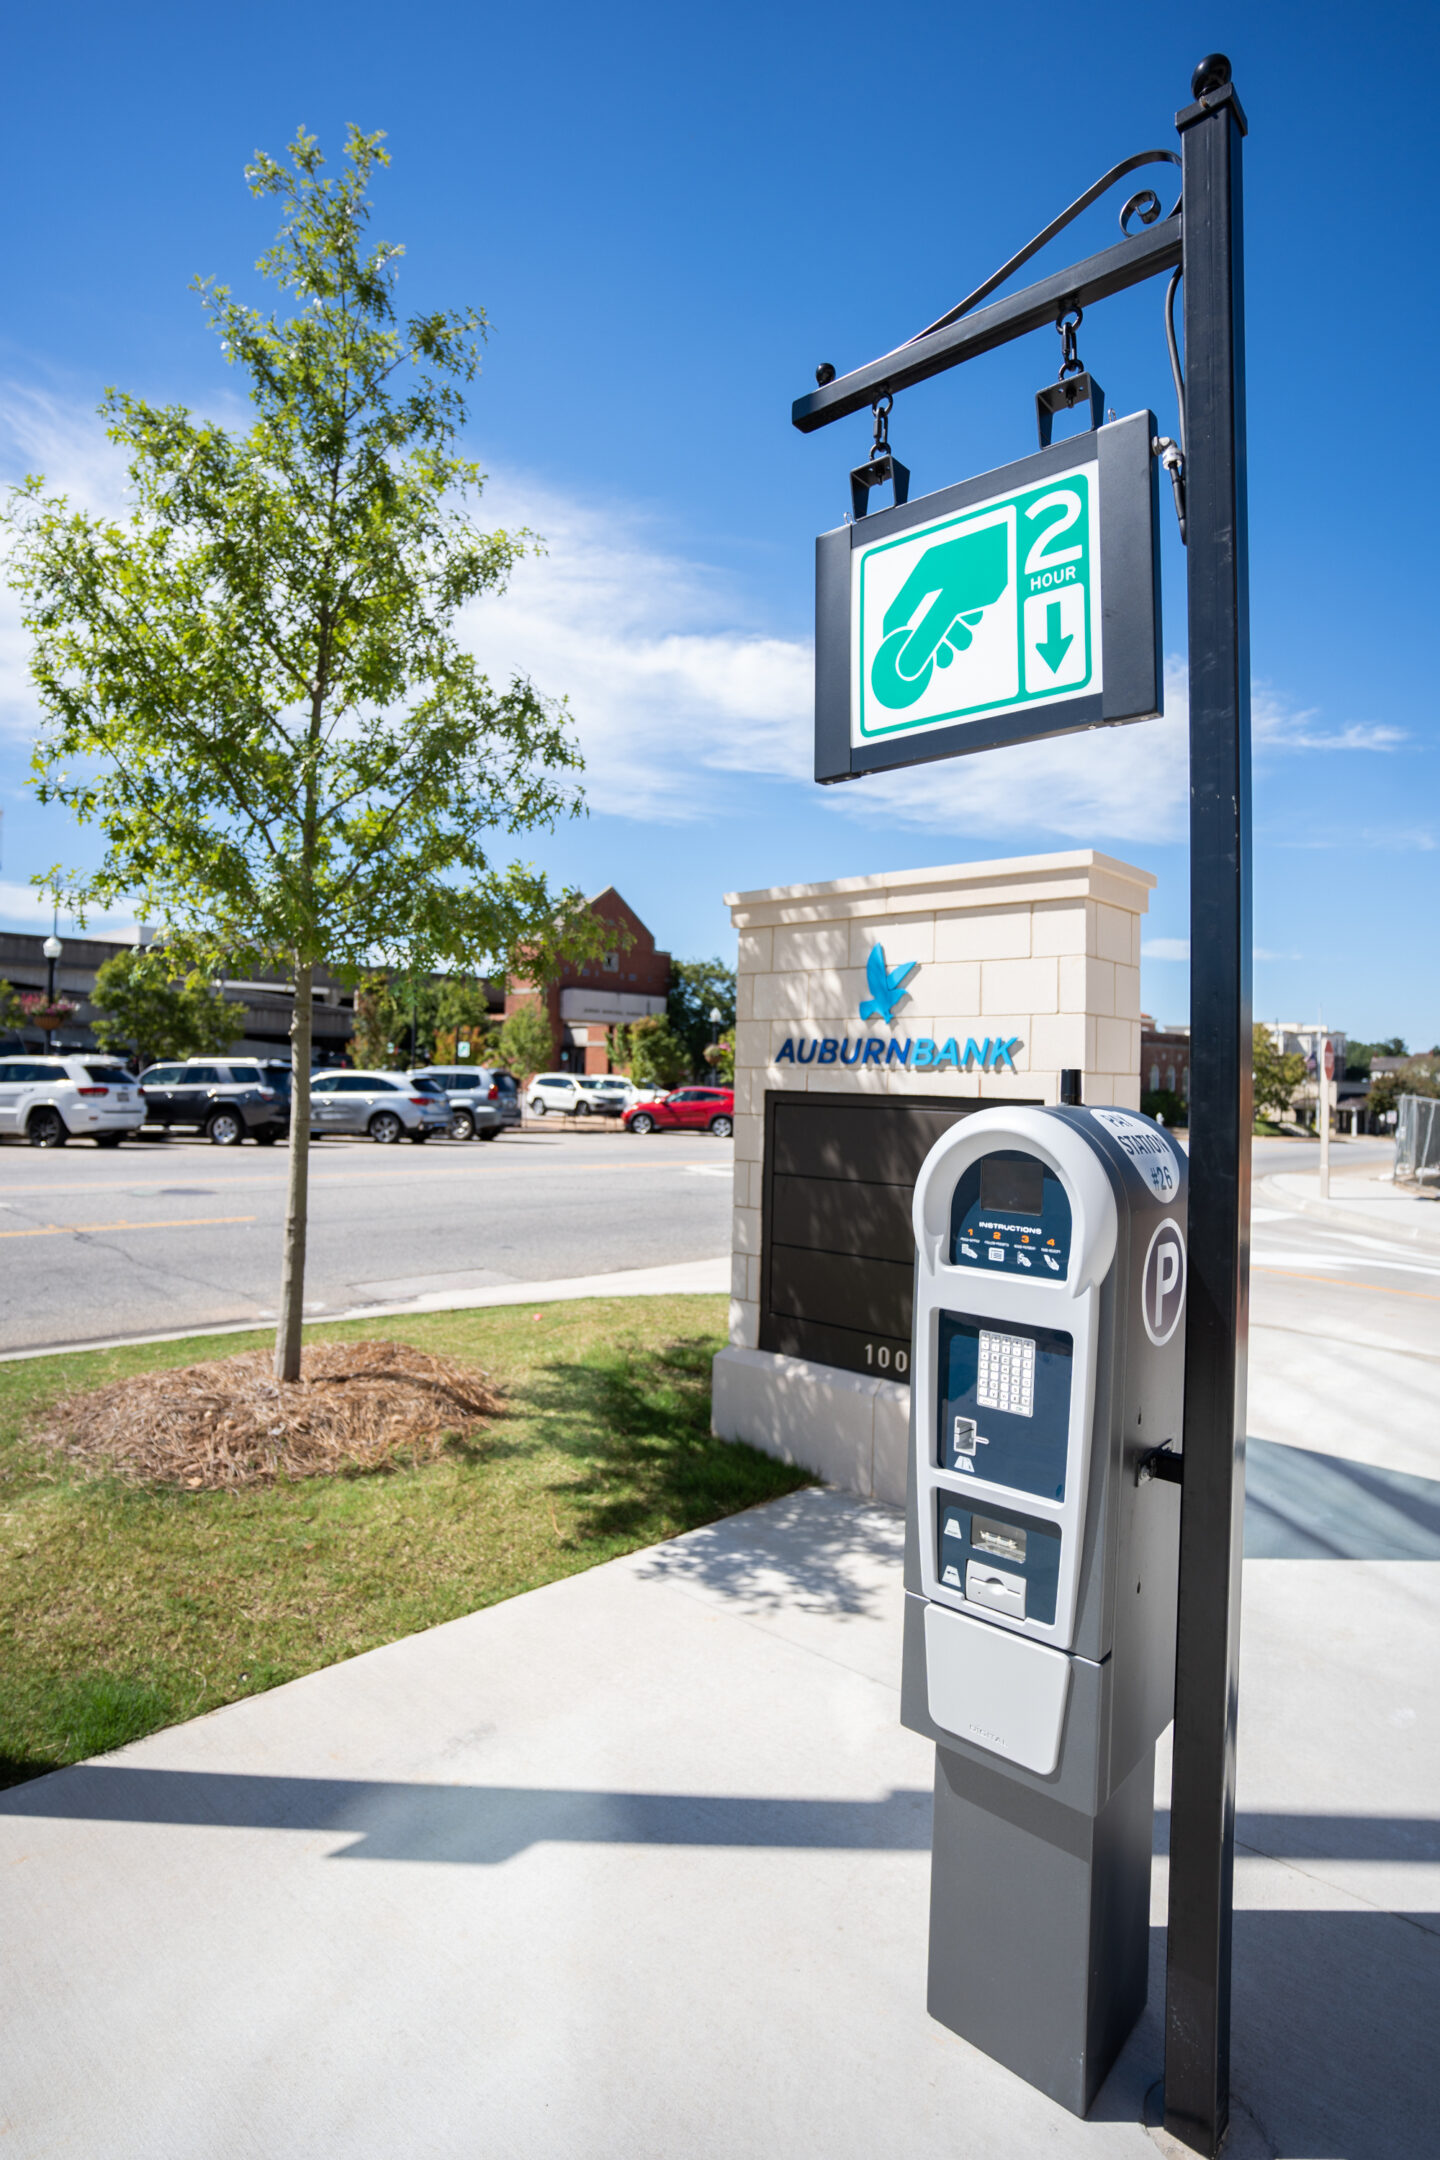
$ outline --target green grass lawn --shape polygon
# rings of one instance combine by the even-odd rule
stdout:
[[[83,1473],[37,1447],[26,1435],[55,1396],[135,1372],[227,1355],[267,1338],[232,1336],[0,1364],[0,1785],[19,1781],[797,1488],[808,1475],[709,1434],[710,1360],[724,1339],[724,1299],[718,1296],[599,1300],[307,1329],[307,1341],[383,1336],[481,1363],[504,1392],[505,1413],[476,1438],[421,1466],[220,1493],[143,1488]]]

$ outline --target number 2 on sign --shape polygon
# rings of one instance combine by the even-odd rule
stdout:
[[[1028,507],[1025,513],[1028,518],[1035,519],[1047,510],[1059,510],[1061,515],[1041,530],[1034,541],[1026,558],[1024,571],[1027,576],[1039,571],[1079,560],[1084,550],[1077,544],[1060,550],[1052,544],[1080,518],[1082,506],[1079,495],[1070,489],[1060,489],[1047,495]]]

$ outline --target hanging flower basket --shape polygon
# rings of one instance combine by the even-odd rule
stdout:
[[[61,997],[51,1000],[41,992],[21,994],[19,1002],[25,1022],[49,1033],[65,1024],[77,1014],[79,1008],[77,1002]]]

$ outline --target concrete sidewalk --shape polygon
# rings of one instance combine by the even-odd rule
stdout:
[[[1256,1181],[1255,1199],[1299,1211],[1308,1218],[1329,1223],[1332,1227],[1364,1230],[1396,1240],[1427,1245],[1440,1252],[1440,1197],[1433,1187],[1418,1190],[1381,1179],[1373,1168],[1350,1171],[1332,1169],[1328,1199],[1320,1198],[1318,1170],[1272,1173]]]
[[[924,1999],[931,1748],[898,1726],[901,1518],[831,1492],[808,1491],[356,1659],[0,1797],[6,1907],[0,2124],[15,2160],[477,2160],[993,2160],[993,2156],[1154,2154],[1140,2116],[1160,2069],[1158,1924],[1150,2008],[1087,2123],[1073,2119],[927,2018]],[[1235,2085],[1242,2106],[1233,2153],[1399,2160],[1437,2149],[1431,2059],[1440,2017],[1440,1761],[1434,1701],[1440,1606],[1433,1561],[1269,1559],[1247,1562],[1236,1934]],[[1164,1853],[1156,1858],[1154,1922],[1164,1922]]]

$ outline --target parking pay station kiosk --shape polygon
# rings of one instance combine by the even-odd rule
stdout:
[[[930,2014],[1078,2113],[1086,2111],[1146,2001],[1155,1741],[1171,1717],[1174,1670],[1185,1293],[1185,1157],[1158,1125],[1128,1110],[997,1108],[969,1116],[933,1146],[916,1183],[912,1213],[917,1248],[902,1719],[937,1742],[928,1991]]]

